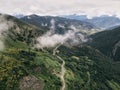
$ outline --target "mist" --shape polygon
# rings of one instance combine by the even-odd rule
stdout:
[[[13,26],[13,22],[8,20],[6,20],[5,15],[0,15],[0,50],[3,50],[5,48],[4,41],[5,36],[4,36],[6,31],[11,27]]]
[[[71,29],[66,31],[64,34],[59,34],[55,33],[55,21],[53,18],[51,21],[51,25],[50,30],[43,35],[37,38],[37,42],[39,42],[34,46],[37,48],[46,48],[44,47],[50,48],[54,47],[59,44],[62,44],[67,46],[71,46],[79,44],[87,41],[87,39],[81,32],[80,34],[80,30],[75,28],[75,27],[71,25],[70,27]]]

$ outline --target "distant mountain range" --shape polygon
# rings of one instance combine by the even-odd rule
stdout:
[[[119,18],[115,16],[101,15],[103,16],[96,17],[90,18],[92,19],[87,18],[87,15],[77,15],[76,14],[72,15],[62,16],[62,17],[70,19],[80,20],[88,22],[93,24],[97,27],[101,28],[102,29],[109,29],[116,26],[120,25],[120,18]]]
[[[114,28],[115,27],[120,25],[120,18],[119,18],[115,16],[101,15],[103,16],[96,16],[92,18],[89,19],[87,16],[88,15],[78,15],[75,14],[71,15],[67,15],[57,16],[60,18],[61,17],[74,20],[78,20],[82,22],[84,22],[88,23],[86,22],[90,23],[100,29],[107,30],[108,29],[109,30]],[[14,16],[18,18],[24,18],[25,20],[25,17],[28,17],[22,14],[15,14]],[[38,17],[39,16],[39,20],[41,16],[41,19],[42,18],[46,16],[44,16],[34,15],[36,14],[32,15],[28,15],[28,16],[34,18],[32,17],[36,18],[33,16],[36,16],[37,19]],[[47,16],[45,17],[48,17],[51,18],[49,17],[54,18],[52,16]]]
[[[32,15],[26,16],[21,18],[21,20],[29,23],[38,27],[41,27],[47,30],[50,30],[51,26],[51,20],[54,20],[54,28],[56,33],[62,34],[69,30],[75,29],[80,30],[78,31],[84,34],[90,34],[101,31],[100,29],[93,24],[90,23],[85,21],[76,20],[68,19],[60,17],[46,16],[39,16],[34,14]]]

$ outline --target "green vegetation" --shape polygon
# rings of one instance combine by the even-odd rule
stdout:
[[[118,27],[112,30],[108,30],[98,33],[95,34],[91,36],[92,40],[89,44],[88,42],[89,45],[99,50],[103,53],[109,57],[110,57],[116,61],[120,61],[120,27]]]
[[[60,54],[64,59],[66,63],[66,69],[67,69],[65,77],[66,78],[67,88],[66,90],[118,90],[120,86],[120,77],[119,75],[120,73],[117,69],[117,72],[116,70],[117,66],[118,68],[120,67],[115,65],[116,64],[111,64],[114,63],[112,60],[101,53],[99,51],[87,46],[78,47],[68,48],[67,48],[63,46],[58,49],[62,52]],[[116,89],[111,84],[113,79],[115,84],[116,82]],[[110,83],[107,82],[110,81]],[[70,53],[67,53],[68,52]]]
[[[15,87],[18,85],[18,80],[22,78],[21,77],[27,74],[25,70],[24,69],[24,68],[22,64],[19,60],[17,60],[14,58],[9,57],[4,55],[3,55],[1,56],[0,57],[0,61],[1,59],[0,64],[0,88],[1,90],[16,89]]]
[[[0,90],[19,90],[20,88],[19,89],[20,80],[21,80],[26,76],[33,75],[39,79],[44,85],[44,90],[49,90],[47,89],[53,90],[57,90],[59,89],[61,85],[60,78],[57,77],[56,74],[59,73],[61,64],[59,60],[51,54],[49,53],[44,53],[44,52],[32,49],[33,43],[37,42],[34,40],[37,36],[41,35],[44,31],[41,29],[36,28],[36,27],[25,23],[11,16],[7,16],[5,17],[9,20],[12,20],[15,24],[13,27],[8,30],[8,32],[4,32],[7,34],[4,39],[5,49],[2,51],[0,51]]]
[[[34,61],[35,65],[39,66],[41,70],[39,70],[41,71],[37,73],[33,72],[33,74],[44,81],[45,85],[44,90],[49,90],[47,89],[55,90],[59,90],[59,89],[61,85],[60,78],[59,78],[55,75],[60,72],[60,67],[61,69],[60,65],[61,66],[59,62],[60,61],[56,59],[58,58],[53,57],[52,54],[40,53],[40,51],[37,57],[36,57]]]
[[[55,73],[59,73],[60,69],[60,64],[58,60],[50,54],[46,54],[42,52],[39,52],[32,50],[29,52],[29,50],[21,49],[10,48],[1,53],[0,59],[1,57],[0,70],[0,88],[4,89],[2,90],[7,90],[5,89],[9,88],[9,90],[16,90],[16,88],[19,89],[18,87],[20,79],[22,79],[22,77],[29,75],[34,75],[45,83],[44,90],[48,90],[49,87],[52,90],[58,90],[60,88],[61,84],[60,80],[56,75]]]
[[[36,43],[35,38],[40,35],[44,33],[44,31],[35,27],[35,26],[30,25],[16,19],[10,16],[11,17],[6,17],[9,19],[7,20],[12,20],[15,22],[15,26],[9,29],[5,38],[4,39],[5,49],[1,51],[0,52],[0,90],[21,90],[20,86],[22,86],[20,82],[21,81],[25,81],[35,87],[30,80],[29,78],[32,78],[33,75],[34,79],[33,77],[34,82],[40,82],[36,84],[41,85],[42,85],[43,89],[44,90],[59,90],[62,85],[60,78],[59,79],[58,74],[60,74],[62,62],[56,56],[52,55],[51,49],[44,49],[48,52],[44,52],[41,50],[33,49],[33,43]],[[65,70],[66,70],[64,78],[65,78],[66,86],[66,90],[120,90],[120,64],[119,62],[115,62],[110,58],[101,53],[100,51],[89,46],[81,46],[83,45],[69,48],[65,46],[58,47],[59,51],[60,52],[56,54],[65,60]],[[26,77],[30,77],[28,78],[24,78]]]

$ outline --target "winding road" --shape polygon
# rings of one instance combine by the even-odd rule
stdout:
[[[64,77],[65,73],[65,63],[64,58],[63,60],[60,56],[56,55],[57,51],[57,49],[62,45],[58,45],[53,51],[53,55],[55,55],[58,59],[62,61],[61,70],[61,72],[58,76],[60,77],[62,84],[61,88],[59,89],[61,90],[65,90],[66,85]]]
[[[64,68],[65,64],[65,61],[60,57],[58,56],[56,57],[62,61],[61,70],[60,76],[62,84],[62,86],[60,90],[65,90],[65,86],[66,86],[64,77],[65,73],[65,66]]]

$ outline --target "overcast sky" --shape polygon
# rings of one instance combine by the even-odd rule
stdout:
[[[46,15],[61,15],[78,14],[85,14],[89,16],[90,17],[102,15],[106,14],[111,15],[118,15],[116,16],[120,17],[120,0],[0,0],[0,13],[15,14],[31,14],[35,13],[33,14]]]

